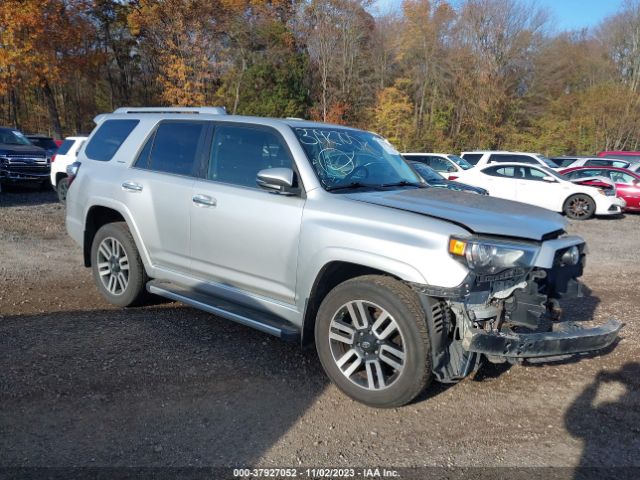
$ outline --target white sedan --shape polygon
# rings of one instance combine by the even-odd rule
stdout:
[[[551,169],[546,167],[517,163],[505,163],[497,165],[491,165],[472,169],[465,172],[461,180],[468,184],[480,187],[488,190],[489,195],[542,207],[553,211],[565,213],[571,219],[584,220],[596,215],[616,215],[621,213],[627,204],[623,200],[616,197],[615,189],[605,190],[573,183]]]

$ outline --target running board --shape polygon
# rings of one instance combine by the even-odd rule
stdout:
[[[146,287],[149,292],[169,299],[181,302],[193,307],[275,336],[287,341],[299,342],[301,337],[300,330],[289,322],[277,316],[236,304],[222,298],[208,294],[192,288],[186,288],[173,283],[164,281],[152,280],[147,283]]]

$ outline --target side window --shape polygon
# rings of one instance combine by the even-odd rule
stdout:
[[[514,160],[512,160],[510,155],[500,154],[491,154],[489,158],[488,163],[504,163],[511,162]]]
[[[455,168],[446,160],[440,157],[431,156],[428,163],[433,169],[439,172],[446,172],[455,171]]]
[[[521,163],[536,165],[540,163],[528,156],[524,155],[511,155],[512,160],[510,161]]]
[[[549,176],[547,173],[541,170],[534,168],[527,168],[526,171],[526,180],[543,181],[543,177]]]
[[[618,168],[628,168],[630,165],[630,163],[621,161],[613,161],[612,163],[611,161],[611,166]]]
[[[59,155],[65,155],[67,154],[74,143],[74,141],[72,140],[64,140],[64,141],[61,145],[57,150],[56,154]]]
[[[138,120],[107,120],[102,123],[89,142],[85,150],[86,156],[91,159],[101,161],[110,161],[123,143],[139,122]]]
[[[484,173],[491,176],[512,178],[515,177],[517,172],[515,167],[494,167],[483,170],[483,174]],[[521,169],[516,169],[519,170]]]
[[[207,178],[214,181],[247,187],[258,188],[256,182],[257,173],[262,169],[283,167],[292,168],[292,162],[283,140],[274,132],[265,129],[230,125],[219,125],[215,127],[213,143]]]
[[[608,166],[612,163],[611,162],[606,160],[587,160],[584,165],[587,166]]]
[[[580,173],[577,178],[582,178],[598,176],[602,176],[607,177],[606,171],[605,171],[598,169],[589,169],[585,170],[582,170],[578,172]]]
[[[474,154],[468,153],[462,155],[462,158],[468,162],[473,165],[477,165],[478,162],[482,156],[482,154]]]
[[[160,123],[156,130],[155,135],[148,140],[137,161],[135,166],[145,167],[155,171],[187,176],[195,174],[199,163],[199,152],[201,152],[206,129],[206,124],[202,122],[173,121]]]
[[[152,134],[148,139],[138,157],[135,162],[135,167],[139,168],[149,169],[149,160],[151,149],[153,145],[155,138],[155,130]]]
[[[614,171],[608,171],[609,175],[609,176],[615,183],[632,184],[634,179],[634,177],[633,176],[622,172]]]

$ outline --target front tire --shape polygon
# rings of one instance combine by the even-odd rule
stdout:
[[[356,400],[372,407],[387,408],[402,406],[413,400],[431,381],[431,354],[424,312],[416,293],[400,281],[385,276],[369,275],[349,280],[335,287],[324,299],[318,312],[315,328],[315,339],[318,355],[325,371],[331,380],[346,394]]]
[[[576,220],[586,220],[592,217],[595,213],[596,205],[594,200],[589,195],[583,194],[576,194],[567,198],[563,207],[563,211],[567,217]]]
[[[125,222],[117,222],[104,225],[98,231],[93,239],[91,251],[91,261],[93,277],[99,291],[109,303],[123,307],[135,306],[143,303],[147,296],[145,288],[148,278],[134,240]]]

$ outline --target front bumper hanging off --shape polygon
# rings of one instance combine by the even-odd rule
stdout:
[[[556,330],[550,332],[536,333],[490,332],[478,329],[468,329],[465,333],[462,343],[464,349],[469,351],[489,355],[516,358],[550,357],[569,354],[586,352],[603,349],[611,345],[616,339],[622,324],[615,320],[610,320],[603,325],[591,328],[584,328],[572,322],[563,322],[555,325]]]

